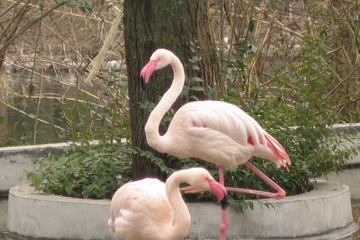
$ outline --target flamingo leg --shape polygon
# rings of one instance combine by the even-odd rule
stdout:
[[[220,240],[226,240],[227,231],[228,227],[228,220],[227,213],[226,209],[222,209],[222,221],[220,227]],[[219,183],[225,186],[224,183],[224,171],[223,166],[218,166],[219,176]]]
[[[219,176],[219,183],[223,185],[224,186],[225,186],[224,183],[224,171],[223,166],[219,165],[218,167],[218,170],[219,174],[218,172]]]
[[[226,240],[227,231],[228,227],[228,218],[226,208],[222,208],[222,220],[220,226],[220,240]],[[180,189],[186,193],[203,193],[204,191],[200,189],[193,186],[187,186]],[[222,166],[218,166],[219,174],[219,183],[223,185],[224,187],[224,173],[223,168]]]
[[[277,184],[262,172],[252,164],[249,162],[247,162],[243,164],[247,167],[259,177],[265,181],[272,188],[277,192],[275,193],[257,190],[240,188],[230,187],[226,187],[227,191],[228,191],[251,194],[258,195],[271,198],[277,199],[281,199],[285,197],[286,196],[286,192]],[[219,171],[220,173],[220,168]],[[220,181],[219,182],[222,184]]]
[[[222,209],[222,221],[220,227],[220,240],[226,240],[227,231],[228,227],[228,220],[227,213],[226,209]]]

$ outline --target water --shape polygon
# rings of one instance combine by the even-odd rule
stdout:
[[[62,113],[64,107],[71,107],[74,101],[71,100],[82,94],[78,89],[80,88],[91,93],[95,92],[93,88],[86,84],[78,84],[75,76],[69,73],[57,74],[45,73],[47,74],[42,76],[36,75],[31,76],[28,72],[20,75],[10,75],[3,76],[7,79],[5,88],[8,90],[0,92],[0,118],[4,121],[0,126],[0,130],[5,137],[0,137],[0,146],[19,145],[40,144],[58,142],[63,142],[66,138],[66,133],[63,128],[65,125],[64,117]],[[96,102],[95,98],[87,97],[92,102]]]
[[[0,240],[10,240],[27,239],[25,238],[21,238],[13,236],[10,236],[6,231],[7,206],[8,202],[6,196],[2,196],[4,197],[0,197]],[[353,214],[354,222],[360,225],[360,204],[355,204],[357,205],[353,205]],[[360,230],[357,231],[357,232],[353,234],[351,239],[354,240],[360,240]]]
[[[49,70],[42,72],[43,75],[32,75],[26,71],[16,75],[14,74],[0,75],[0,147],[18,145],[30,145],[63,142],[71,138],[71,134],[82,130],[79,125],[88,127],[90,124],[94,128],[109,123],[103,118],[108,116],[109,107],[115,100],[117,104],[121,104],[125,109],[128,105],[127,94],[127,83],[126,78],[122,72],[108,73],[106,80],[98,80],[86,83],[81,79],[81,75],[76,75],[66,72],[53,72]]]

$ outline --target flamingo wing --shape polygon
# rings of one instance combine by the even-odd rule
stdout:
[[[253,156],[257,156],[265,158],[281,164],[289,163],[290,160],[282,146],[270,135],[251,117],[242,110],[236,106],[225,102],[217,101],[199,101],[189,103],[180,108],[175,114],[167,132],[164,136],[168,140],[166,141],[168,153],[179,157],[195,157],[224,166],[236,166],[249,160]]]

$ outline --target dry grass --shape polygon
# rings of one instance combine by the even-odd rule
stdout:
[[[104,108],[108,107],[110,97],[103,94],[111,94],[112,98],[125,99],[117,103],[118,113],[126,115],[126,96],[108,85],[109,81],[109,72],[105,63],[111,60],[119,60],[123,62],[124,48],[121,21],[121,1],[105,1],[105,4],[94,4],[92,12],[82,12],[76,7],[58,6],[52,1],[47,1],[41,10],[40,5],[45,1],[35,0],[1,0],[0,5],[0,63],[4,62],[2,71],[12,75],[15,80],[9,85],[5,77],[1,78],[1,104],[27,114],[26,110],[16,107],[7,101],[8,96],[17,96],[34,105],[36,109],[34,119],[47,123],[61,129],[49,116],[42,114],[41,101],[45,99],[53,99],[59,102],[69,101],[76,102],[84,101],[84,95]],[[329,79],[318,79],[328,90],[326,105],[331,103],[335,111],[342,113],[344,121],[360,121],[360,88],[359,84],[360,68],[359,41],[359,1],[323,1],[317,5],[301,1],[269,1],[267,6],[263,1],[245,1],[228,0],[224,1],[211,1],[211,18],[214,36],[218,44],[223,71],[232,71],[223,63],[227,60],[233,60],[237,56],[244,56],[244,72],[233,75],[223,76],[218,88],[225,93],[227,80],[241,82],[241,95],[248,95],[255,89],[269,89],[270,98],[276,96],[273,90],[277,85],[273,82],[288,73],[283,70],[298,71],[301,67],[301,60],[297,54],[304,43],[304,35],[316,39],[326,32],[326,56],[332,60],[323,63],[329,70]],[[55,82],[60,85],[61,91],[56,94],[48,91],[47,85]],[[251,56],[241,47],[244,42],[252,45]],[[126,80],[125,70],[118,72],[117,78]],[[298,91],[300,86],[289,85],[287,90]],[[110,125],[114,119],[105,118]],[[18,80],[20,75],[24,76],[25,80]],[[70,77],[64,77],[64,73],[69,74]]]
[[[114,20],[117,16],[121,17],[121,10],[111,1],[106,1],[105,5],[93,5],[93,12],[82,12],[76,7],[62,6],[57,8],[54,2],[48,1],[42,10],[39,6],[43,1],[20,0],[20,1],[5,0],[0,3],[3,10],[0,14],[0,26],[3,32],[0,42],[0,51],[4,52],[0,61],[3,67],[2,74],[7,73],[7,78],[2,78],[1,94],[24,99],[26,107],[22,108],[15,106],[7,101],[8,97],[1,98],[1,104],[39,122],[48,124],[61,131],[62,127],[55,123],[52,115],[42,108],[42,101],[52,99],[56,102],[63,103],[73,102],[75,106],[78,102],[91,101],[97,103],[100,108],[107,108],[109,96],[104,97],[104,92],[114,98],[121,94],[117,91],[107,89],[107,83],[109,79],[109,70],[106,65],[107,61],[113,60],[122,61],[124,51],[123,46],[122,33],[114,26],[110,32]],[[125,114],[126,108],[123,100],[117,108]],[[37,122],[33,127],[34,133],[32,137],[36,143]],[[116,74],[124,80],[123,70]],[[46,17],[38,19],[43,14],[52,11]],[[89,132],[95,124],[94,122],[89,125]],[[57,86],[56,92],[49,86]],[[113,119],[105,119],[110,125]],[[67,113],[63,112],[63,117],[68,118]],[[9,77],[11,84],[6,84]],[[28,22],[35,22],[30,26]],[[95,117],[96,113],[90,112]],[[10,43],[8,39],[14,39]]]
[[[278,87],[273,82],[288,74],[285,69],[291,72],[300,71],[305,63],[299,52],[304,45],[310,43],[305,40],[311,38],[314,49],[317,44],[323,44],[327,61],[323,60],[321,54],[312,56],[321,60],[321,66],[329,72],[317,81],[327,89],[328,94],[324,96],[324,104],[331,104],[334,111],[343,114],[343,120],[348,122],[360,120],[360,51],[360,47],[359,1],[324,1],[317,3],[311,3],[303,1],[269,1],[267,5],[262,1],[220,1],[212,6],[212,15],[214,34],[221,47],[226,45],[227,49],[220,49],[220,55],[223,60],[222,70],[229,71],[223,61],[233,60],[240,56],[244,57],[244,72],[234,76],[230,81],[237,81],[241,78],[243,79],[242,86],[243,94],[249,94],[258,89],[266,89],[270,94],[274,92],[270,87]],[[288,91],[298,92],[301,86],[288,85]],[[247,46],[251,45],[251,49],[244,49],[244,42]],[[223,76],[223,82],[227,81],[228,76]],[[278,93],[273,95],[274,99],[278,97]],[[249,57],[249,53],[254,55]],[[225,37],[228,42],[224,41]]]

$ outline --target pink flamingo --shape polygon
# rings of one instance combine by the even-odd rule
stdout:
[[[231,191],[254,194],[277,199],[281,199],[286,195],[285,191],[259,170],[247,161],[253,156],[264,158],[273,162],[279,167],[282,165],[288,169],[291,161],[285,150],[277,140],[269,134],[251,117],[242,110],[236,106],[225,102],[217,101],[197,101],[188,103],[181,107],[175,114],[165,134],[161,137],[158,131],[161,120],[180,94],[184,85],[185,75],[183,67],[179,59],[170,51],[163,49],[158,49],[152,55],[149,62],[145,65],[141,71],[141,78],[144,83],[148,83],[153,72],[170,64],[174,72],[174,78],[171,86],[151,113],[145,127],[146,138],[148,145],[160,152],[167,153],[182,158],[194,157],[214,163],[219,166],[219,173],[220,183],[224,183],[223,176],[223,166],[235,167],[241,164],[245,165],[270,185],[273,189],[277,191],[276,193],[247,189],[235,188],[226,188]]]
[[[165,184],[157,179],[152,178],[148,178],[141,180],[127,183],[117,190],[112,199],[111,204],[110,218],[108,222],[111,231],[115,231],[122,239],[129,240],[169,240],[182,239],[188,235],[191,221],[191,217],[185,203],[182,198],[180,191],[179,184],[185,182],[203,191],[210,190],[226,208],[226,190],[224,186],[213,179],[209,172],[202,168],[189,168],[191,169],[182,170],[175,172],[168,178]]]
[[[250,189],[227,187],[228,191],[253,194],[279,199],[284,198],[286,194],[283,189],[248,161],[253,156],[264,158],[274,162],[278,167],[283,166],[288,169],[291,161],[285,150],[277,140],[269,134],[251,117],[235,105],[219,101],[200,101],[190,102],[184,105],[175,113],[166,133],[161,136],[158,131],[161,120],[181,93],[185,82],[185,74],[183,66],[180,60],[170,51],[163,49],[158,49],[152,55],[149,62],[142,69],[140,75],[143,84],[147,84],[153,72],[169,65],[173,68],[174,76],[171,86],[163,96],[160,101],[152,111],[145,126],[146,139],[149,146],[162,153],[167,153],[182,158],[186,158],[193,157],[217,164],[219,169],[219,182],[224,185],[224,175],[223,166],[235,167],[241,164],[243,164],[271,186],[276,192],[269,192]],[[199,192],[200,190],[190,186],[183,189],[187,192]],[[228,226],[224,222],[228,219],[223,219],[222,226]],[[222,233],[227,230],[222,229]]]

